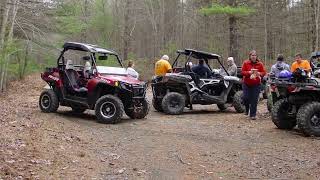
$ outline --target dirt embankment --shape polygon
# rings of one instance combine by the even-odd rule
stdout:
[[[92,112],[88,111],[84,115],[78,116],[72,115],[69,108],[59,108],[58,113],[52,114],[41,113],[38,107],[38,97],[45,83],[40,80],[39,75],[28,76],[23,82],[14,82],[6,96],[0,98],[0,125],[1,129],[0,144],[0,179],[28,178],[35,179],[63,179],[96,178],[103,179],[243,179],[320,179],[320,139],[303,137],[298,131],[282,131],[275,128],[266,112],[264,102],[259,107],[259,120],[250,122],[243,114],[237,114],[232,110],[225,112],[219,112],[215,106],[196,106],[193,112],[186,110],[185,114],[177,116],[169,116],[156,112],[152,107],[147,119],[140,120],[130,120],[125,117],[124,121],[115,125],[106,125],[97,123]]]

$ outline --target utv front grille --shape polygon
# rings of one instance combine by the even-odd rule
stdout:
[[[146,90],[146,86],[132,86],[133,97],[145,97]]]

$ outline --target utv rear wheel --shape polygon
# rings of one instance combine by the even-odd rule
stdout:
[[[174,115],[182,114],[185,106],[185,98],[182,94],[174,92],[170,92],[165,95],[162,101],[162,107],[163,111],[167,114]]]
[[[243,95],[243,91],[237,91],[234,96],[233,101],[233,105],[234,109],[238,112],[236,113],[241,113],[245,112],[245,106],[244,106],[242,97]]]
[[[135,111],[132,109],[125,109],[125,111],[126,115],[130,117],[132,119],[142,119],[146,117],[149,111],[149,104],[147,100],[145,99],[143,100],[139,103],[138,104],[135,110]]]
[[[39,100],[39,106],[42,112],[49,113],[56,112],[59,106],[59,101],[57,96],[53,90],[51,89],[47,89],[49,90],[44,90],[41,94]]]
[[[119,98],[115,96],[111,95],[107,95],[100,97],[96,103],[95,108],[95,112],[98,122],[108,124],[113,124],[118,123],[121,119],[122,118],[124,109],[123,104]]]
[[[225,104],[217,104],[217,108],[218,107],[220,111],[224,111],[229,107]]]
[[[296,126],[296,122],[295,118],[289,115],[290,107],[290,105],[287,99],[280,99],[280,100],[276,102],[273,106],[272,111],[272,120],[275,125],[280,129],[288,129],[288,130],[292,129]]]
[[[320,136],[320,103],[318,102],[311,102],[313,103],[308,103],[304,105],[300,108],[298,112],[297,117],[298,126],[304,134],[309,136],[312,135],[316,136]]]
[[[155,110],[159,112],[163,112],[162,105],[162,99],[157,99],[153,98],[152,101],[153,106]]]

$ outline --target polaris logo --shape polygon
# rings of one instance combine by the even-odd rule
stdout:
[[[53,80],[55,81],[59,81],[59,78],[55,77],[51,75],[48,76],[48,77]]]

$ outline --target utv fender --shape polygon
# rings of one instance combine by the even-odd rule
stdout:
[[[89,108],[94,109],[95,104],[98,99],[102,96],[110,94],[113,95],[116,93],[116,87],[115,87],[103,82],[99,82],[93,90],[92,92],[89,92],[88,99]]]
[[[184,82],[185,83],[180,83],[179,89],[184,92],[183,93],[184,94],[185,94],[187,98],[186,100],[186,104],[192,104],[191,99],[192,99],[191,96],[191,92],[190,85],[188,83]],[[177,91],[177,87],[176,86],[172,86],[167,84],[166,87],[167,85],[167,92],[165,94],[169,93],[170,92],[177,92],[182,93],[182,92]]]

